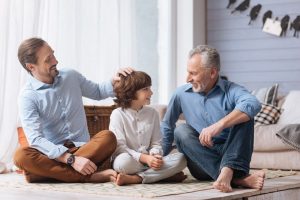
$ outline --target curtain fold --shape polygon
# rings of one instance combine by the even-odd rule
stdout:
[[[128,0],[124,0],[120,1],[116,0],[91,0],[87,1],[83,0],[66,0],[62,1],[58,0],[1,0],[0,3],[0,75],[0,160],[11,167],[13,154],[18,146],[16,127],[20,125],[18,121],[18,110],[17,101],[19,92],[25,83],[28,75],[19,62],[17,58],[17,51],[20,44],[23,40],[32,37],[40,37],[47,41],[52,47],[59,62],[58,68],[67,67],[75,69],[79,71],[89,79],[98,82],[110,79],[118,68],[124,66],[133,66],[135,63],[134,58],[135,50],[133,28],[134,24],[134,20],[131,15],[134,1]],[[94,104],[109,103],[112,101],[98,102],[84,99],[85,104]]]
[[[176,63],[177,57],[177,0],[166,0],[162,1],[158,1],[158,13],[159,17],[158,24],[158,61],[159,59],[158,65],[159,73],[158,71],[159,76],[158,83],[159,87],[158,91],[159,101],[160,103],[167,104],[172,94],[176,87],[177,75],[176,76],[177,70],[177,61]]]

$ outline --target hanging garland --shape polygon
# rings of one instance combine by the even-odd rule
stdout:
[[[286,15],[280,20],[279,24],[281,31],[279,34],[280,37],[286,36],[286,32],[290,26],[290,30],[294,29],[294,33],[293,36],[299,38],[300,26],[300,15],[297,16],[294,20],[290,22],[290,15]],[[250,16],[250,20],[248,24],[249,25],[251,25],[251,22],[256,20],[261,10],[262,6],[261,4],[257,4],[251,8],[249,15]],[[244,0],[237,6],[232,10],[231,14],[237,11],[242,12],[248,9],[250,5],[250,0]],[[268,19],[272,19],[273,11],[269,10],[264,13],[262,21],[263,21],[263,28],[268,20]],[[234,5],[236,2],[236,0],[228,0],[228,4],[226,7],[227,9],[231,9]],[[275,21],[278,21],[278,18],[276,18]]]

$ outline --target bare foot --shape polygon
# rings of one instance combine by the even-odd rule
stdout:
[[[182,171],[172,176],[162,180],[162,182],[181,182],[187,178],[187,174],[186,176]]]
[[[232,192],[231,182],[233,175],[233,170],[231,168],[227,167],[223,167],[220,174],[219,175],[217,180],[213,183],[213,187],[216,189],[220,190],[222,192]]]
[[[115,183],[120,186],[122,185],[135,184],[142,183],[142,178],[140,176],[136,175],[130,175],[119,173],[117,176],[116,181]]]
[[[262,189],[264,184],[265,172],[264,173],[263,169],[252,174],[248,174],[250,175],[246,177],[241,179],[235,179],[234,178],[233,183],[239,186],[241,186],[249,188],[261,190]]]
[[[107,169],[107,170],[96,172],[90,176],[89,182],[94,182],[98,183],[107,182],[115,182],[117,177],[117,172],[111,169]]]

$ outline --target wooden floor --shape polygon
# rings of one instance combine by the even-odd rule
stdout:
[[[149,199],[158,200],[177,200],[181,199],[188,200],[216,199],[229,200],[235,199],[244,200],[255,200],[270,199],[281,200],[279,199],[287,200],[300,199],[300,174],[297,175],[284,177],[273,179],[269,179],[265,181],[265,185],[263,190],[259,191],[251,189],[236,189],[231,193],[222,193],[214,189],[208,190],[177,195],[173,195],[154,198],[138,198],[119,196],[104,196],[76,193],[45,191],[26,191],[18,189],[10,189],[0,188],[0,200],[54,200],[69,200],[67,199],[76,200],[100,200],[104,199],[115,200],[145,200]],[[5,178],[10,178],[6,176]]]

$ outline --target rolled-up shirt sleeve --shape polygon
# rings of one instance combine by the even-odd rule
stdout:
[[[261,104],[254,95],[253,95],[245,88],[236,84],[232,83],[230,87],[231,87],[231,90],[229,90],[229,94],[235,103],[235,107],[234,109],[238,110],[246,114],[252,119],[253,119],[255,115],[259,112],[261,108]]]

